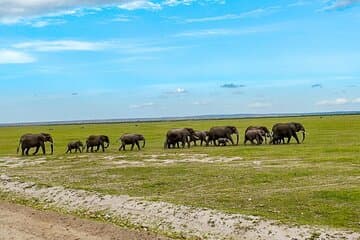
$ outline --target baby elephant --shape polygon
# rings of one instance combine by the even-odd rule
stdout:
[[[70,153],[68,152],[72,153],[72,150],[75,149],[75,152],[79,151],[81,153],[84,148],[84,146],[82,142],[80,141],[74,141],[76,142],[71,142],[68,144],[66,153]]]
[[[137,147],[139,151],[140,149],[139,141],[143,141],[142,149],[143,148],[145,147],[145,139],[143,135],[139,134],[125,134],[121,136],[119,140],[121,141],[121,145],[119,149],[119,151],[124,150],[125,152],[125,146],[128,145],[132,145],[131,148],[132,151],[133,149],[135,144]]]
[[[254,140],[256,140],[256,144],[258,145],[262,144],[264,140],[263,141],[263,136],[265,136],[265,132],[263,130],[259,129],[252,129],[247,131],[246,130],[245,135],[244,143],[245,145],[247,141],[249,141],[253,144],[255,144]]]
[[[226,138],[219,138],[218,141],[218,145],[221,146],[226,146],[229,142],[230,144],[230,140]]]

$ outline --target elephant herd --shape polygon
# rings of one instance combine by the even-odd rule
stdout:
[[[196,146],[199,140],[201,146],[205,143],[207,147],[212,143],[214,146],[239,145],[239,130],[234,126],[217,126],[205,131],[198,131],[191,128],[182,128],[172,129],[167,132],[164,144],[165,149],[185,147],[190,148],[192,142]],[[293,122],[288,123],[278,123],[273,126],[271,132],[264,126],[251,126],[246,129],[244,135],[244,144],[250,143],[259,145],[264,143],[275,144],[284,144],[286,140],[288,144],[293,136],[299,145],[300,142],[297,135],[298,131],[303,133],[302,143],[305,138],[305,129],[301,123]],[[30,148],[36,148],[34,155],[37,154],[41,147],[43,154],[46,154],[45,146],[45,142],[50,142],[51,146],[51,155],[55,149],[53,148],[54,142],[52,136],[47,133],[41,133],[39,134],[26,134],[20,137],[17,154],[21,146],[22,155],[29,155]],[[92,151],[99,151],[100,149],[104,152],[110,145],[110,140],[108,136],[104,135],[91,135],[86,140],[85,145],[80,141],[76,141],[68,143],[66,153],[79,152],[83,152],[86,147],[86,152]],[[141,134],[124,134],[119,138],[120,144],[119,151],[124,150],[126,145],[131,145],[131,151],[136,146],[139,150],[145,147],[145,137]],[[236,142],[232,139],[234,134],[236,137]],[[142,146],[139,145],[142,140]]]

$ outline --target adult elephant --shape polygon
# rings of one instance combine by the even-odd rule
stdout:
[[[22,155],[29,155],[29,150],[32,148],[36,147],[36,151],[32,154],[35,155],[38,153],[40,146],[44,155],[46,154],[45,143],[46,142],[50,142],[51,144],[51,154],[53,154],[53,149],[54,151],[53,144],[53,140],[50,134],[46,133],[41,133],[39,134],[26,134],[21,136],[19,141],[19,145],[17,149],[17,154],[19,151],[20,146],[22,150]]]
[[[305,136],[306,132],[304,126],[300,123],[295,122],[292,122],[288,123],[278,123],[273,126],[272,130],[273,134],[273,138],[270,142],[276,144],[275,141],[284,140],[285,137],[289,140],[287,142],[288,144],[293,136],[296,140],[299,145],[300,143],[300,142],[297,135],[297,132],[301,132],[303,133],[303,137],[302,142],[305,140]]]
[[[137,147],[139,151],[140,149],[139,141],[143,141],[142,149],[143,148],[145,147],[145,139],[143,135],[139,134],[125,134],[121,136],[119,140],[121,141],[121,145],[119,149],[119,151],[124,150],[125,152],[125,146],[128,145],[132,145],[131,148],[132,151],[133,149],[135,144]]]
[[[208,131],[195,131],[195,135],[197,138],[198,139],[193,138],[192,141],[193,141],[195,146],[197,145],[197,142],[199,139],[201,147],[205,141],[206,144],[207,140],[207,137],[209,133]]]
[[[96,147],[97,147],[96,152],[100,149],[101,146],[103,152],[105,152],[105,149],[109,147],[110,141],[108,136],[104,135],[92,135],[88,137],[86,141],[86,152],[89,152],[89,148],[93,153],[93,148]]]
[[[220,138],[227,138],[234,146],[234,142],[231,136],[231,135],[236,134],[237,138],[236,143],[237,146],[239,142],[239,134],[237,128],[234,126],[219,126],[215,127],[212,127],[209,131],[209,133],[207,141],[207,145],[212,141],[216,147],[217,143],[215,142]]]
[[[249,126],[245,131],[245,137],[246,139],[247,132],[253,130],[261,130],[259,131],[261,134],[261,138],[264,138],[265,139],[265,143],[267,143],[267,137],[270,138],[271,136],[270,132],[267,127],[263,126]],[[250,135],[254,135],[252,134],[254,133],[250,134]]]
[[[195,132],[192,128],[179,128],[175,129],[172,129],[168,131],[166,135],[166,139],[164,144],[164,148],[169,148],[174,147],[177,145],[179,149],[179,142],[180,144],[181,142],[183,149],[187,143],[189,149],[190,147],[190,143],[193,139],[197,139],[197,135],[196,137]]]

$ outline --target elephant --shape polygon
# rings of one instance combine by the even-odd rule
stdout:
[[[213,142],[215,146],[217,145],[216,140],[218,140],[220,138],[227,138],[234,146],[234,142],[231,136],[232,134],[236,134],[237,138],[236,145],[238,145],[239,139],[239,134],[237,128],[234,126],[219,126],[217,127],[212,127],[209,131],[209,133],[207,141],[207,147],[211,141],[212,142]]]
[[[120,152],[123,149],[125,152],[125,146],[131,144],[131,150],[133,150],[135,143],[139,151],[140,149],[139,141],[143,141],[142,149],[143,148],[145,147],[145,139],[143,135],[139,134],[125,134],[121,136],[119,140],[121,141],[121,145],[119,149]]]
[[[92,135],[88,137],[86,141],[86,152],[90,152],[89,151],[90,148],[92,153],[93,151],[93,147],[97,147],[96,152],[100,149],[101,146],[103,152],[105,152],[105,148],[108,148],[110,143],[109,137],[105,135]],[[106,146],[105,144],[106,142]]]
[[[181,143],[183,148],[184,148],[187,143],[189,149],[190,147],[190,143],[193,139],[197,139],[197,135],[196,137],[195,132],[192,128],[180,128],[176,129],[172,129],[168,131],[166,135],[166,139],[164,144],[164,148],[168,148],[175,147],[176,144],[179,149],[179,142]]]
[[[256,144],[259,145],[263,143],[263,136],[266,135],[265,131],[261,129],[257,129],[254,128],[250,129],[245,132],[244,143],[245,144],[249,141],[253,144],[255,144],[254,140],[256,140]]]
[[[273,126],[272,130],[273,134],[273,139],[272,137],[271,143],[275,144],[285,140],[283,139],[287,138],[287,143],[289,143],[291,139],[291,136],[295,138],[298,144],[300,144],[300,142],[297,135],[297,132],[301,132],[303,133],[303,137],[302,142],[305,140],[305,136],[306,132],[304,126],[300,123],[295,122],[292,122],[288,123],[278,123]]]
[[[246,135],[247,131],[251,130],[258,129],[263,131],[263,134],[260,136],[263,138],[265,138],[265,143],[267,143],[267,137],[270,138],[271,138],[271,136],[270,132],[267,127],[263,126],[249,126],[245,131],[245,137],[246,139]]]
[[[29,155],[29,150],[32,148],[36,147],[36,151],[32,154],[35,155],[38,153],[40,146],[44,155],[46,154],[45,146],[45,142],[50,142],[51,144],[51,154],[53,154],[54,147],[53,146],[53,140],[50,134],[46,133],[41,133],[39,134],[26,134],[21,136],[19,141],[19,145],[17,149],[17,154],[19,151],[20,145],[22,150],[22,155]]]
[[[220,138],[216,141],[218,141],[219,146],[226,146],[228,142],[229,144],[230,140],[227,138]]]
[[[202,147],[204,141],[206,144],[207,138],[207,137],[209,133],[208,131],[195,131],[195,135],[197,138],[198,139],[193,138],[192,141],[194,142],[194,146],[198,145],[197,144],[197,141],[200,140],[200,144]]]
[[[68,143],[67,148],[67,149],[66,153],[72,153],[72,149],[73,151],[75,148],[75,152],[79,152],[78,151],[81,153],[83,149],[84,151],[84,146],[82,142],[80,141],[74,141],[76,142],[72,142]]]

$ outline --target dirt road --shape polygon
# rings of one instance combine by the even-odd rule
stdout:
[[[31,208],[0,201],[0,240],[7,240],[61,240],[65,239],[70,240],[77,240],[84,239],[89,240],[124,239],[136,239],[153,240],[155,239],[162,240],[166,238],[139,231],[122,229],[110,224],[105,224],[93,221],[86,220],[53,212],[35,210]]]

